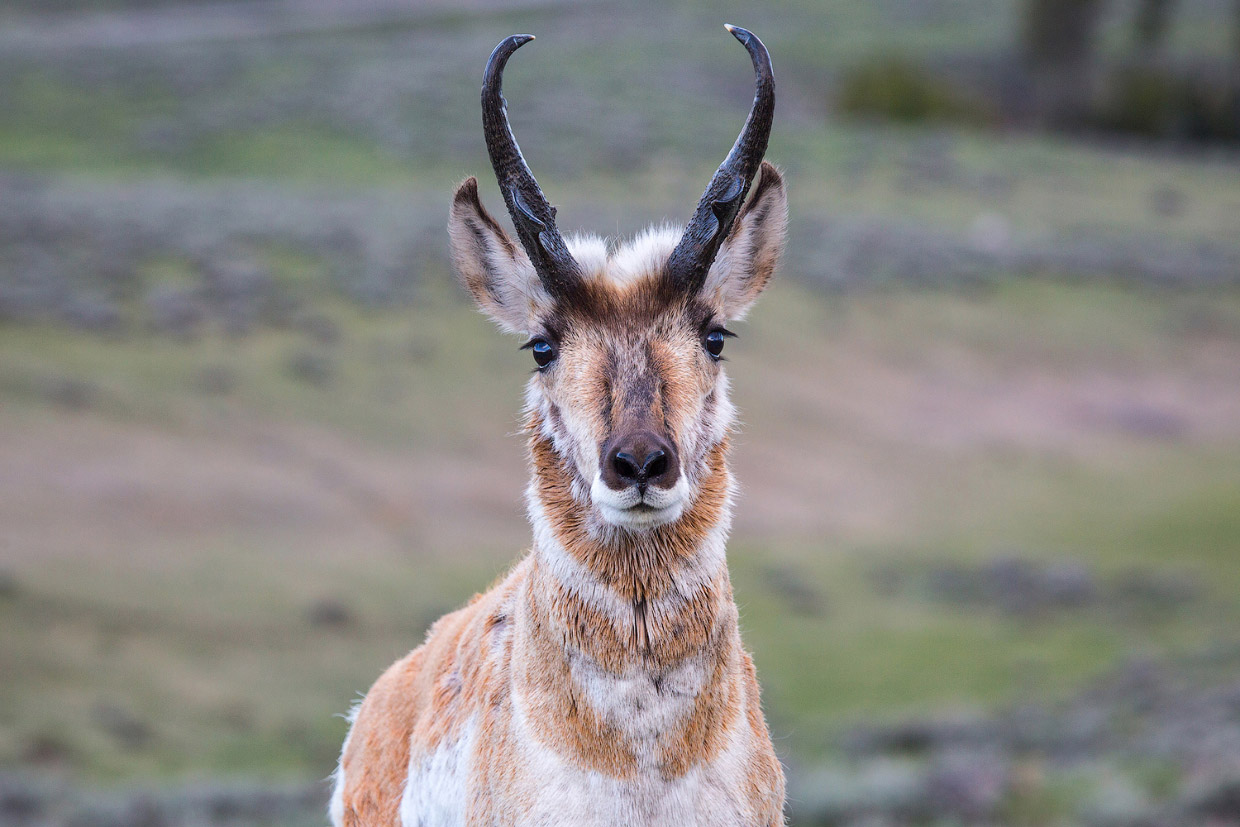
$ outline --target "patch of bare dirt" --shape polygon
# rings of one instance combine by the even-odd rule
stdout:
[[[1068,367],[1043,365],[1009,368],[975,353],[928,352],[905,362],[882,357],[871,348],[846,341],[821,358],[786,367],[764,364],[736,380],[738,402],[748,424],[736,442],[736,463],[744,494],[738,517],[738,530],[753,534],[866,535],[899,532],[936,489],[956,484],[972,460],[1047,460],[1105,468],[1167,446],[1190,448],[1215,445],[1234,452],[1240,444],[1240,342],[1226,341],[1185,349],[1178,363],[1161,366],[1134,364],[1121,368],[1087,361]]]
[[[183,547],[187,538],[280,536],[282,546],[301,547],[309,554],[349,553],[439,554],[512,544],[514,557],[524,536],[520,498],[523,480],[519,445],[496,440],[495,450],[468,457],[427,450],[408,454],[381,451],[314,427],[232,426],[213,433],[179,433],[116,423],[86,414],[0,425],[0,521],[7,535],[0,552],[9,562],[122,554],[147,554],[156,566],[162,550]]]
[[[238,537],[313,554],[449,555],[509,549],[513,558],[529,543],[521,499],[526,476],[520,437],[506,436],[504,416],[466,454],[423,445],[392,452],[315,426],[225,421],[191,432],[117,423],[87,412],[61,413],[37,421],[0,419],[0,559],[21,560],[144,555],[153,563],[189,538]],[[751,422],[736,439],[735,458],[742,491],[736,526],[744,536],[892,537],[916,528],[920,510],[969,478],[970,462],[1047,458],[1101,468],[1169,446],[1214,446],[1233,451],[1240,445],[1240,344],[1204,354],[1176,369],[1031,368],[1008,373],[983,363],[898,364],[857,351],[834,354],[809,368],[777,368],[737,379],[739,401]]]

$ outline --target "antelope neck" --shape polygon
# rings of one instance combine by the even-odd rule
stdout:
[[[582,488],[549,439],[534,430],[530,443],[533,473],[527,496],[534,533],[534,577],[540,584],[529,593],[537,619],[557,628],[573,648],[618,672],[639,665],[664,668],[699,653],[719,641],[734,625],[731,588],[724,551],[730,520],[732,481],[727,465],[728,441],[712,446],[703,460],[696,498],[677,521],[638,533],[603,525],[574,493]]]

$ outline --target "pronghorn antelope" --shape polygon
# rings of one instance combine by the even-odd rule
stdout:
[[[525,392],[531,476],[526,494],[533,546],[498,584],[433,625],[424,644],[382,674],[358,708],[336,774],[330,817],[337,827],[464,825],[781,825],[785,782],[763,717],[753,662],[741,643],[724,550],[734,498],[727,447],[735,416],[721,359],[729,321],[742,318],[772,276],[783,246],[787,217],[783,180],[764,160],[774,109],[773,74],[767,50],[752,32],[728,26],[753,59],[757,89],[751,112],[733,148],[710,182],[686,229],[655,228],[616,248],[595,237],[565,239],[510,130],[501,85],[505,64],[532,35],[513,35],[497,45],[486,68],[481,96],[486,144],[519,244],[482,206],[474,177],[457,187],[450,214],[451,249],[461,279],[480,307],[506,331],[524,334],[537,367]]]

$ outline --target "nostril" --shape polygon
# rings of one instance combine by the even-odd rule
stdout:
[[[634,457],[628,453],[618,452],[613,457],[612,464],[615,471],[621,478],[635,481],[642,477],[642,470],[637,464]]]
[[[611,489],[619,491],[635,486],[643,491],[650,485],[671,486],[679,475],[675,449],[665,440],[648,432],[627,433],[622,439],[615,439],[609,446],[605,447],[604,460],[601,464],[601,478]]]
[[[665,451],[657,449],[646,457],[641,473],[643,480],[657,479],[668,470],[669,462]]]

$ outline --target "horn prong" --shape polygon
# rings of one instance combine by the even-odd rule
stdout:
[[[507,61],[517,49],[536,38],[530,34],[516,34],[504,39],[495,47],[486,66],[482,91],[484,136],[497,181],[521,243],[547,291],[554,296],[560,296],[572,290],[580,281],[580,270],[555,226],[555,209],[546,199],[523,156],[512,132],[507,115],[507,104],[502,93],[502,77]]]

